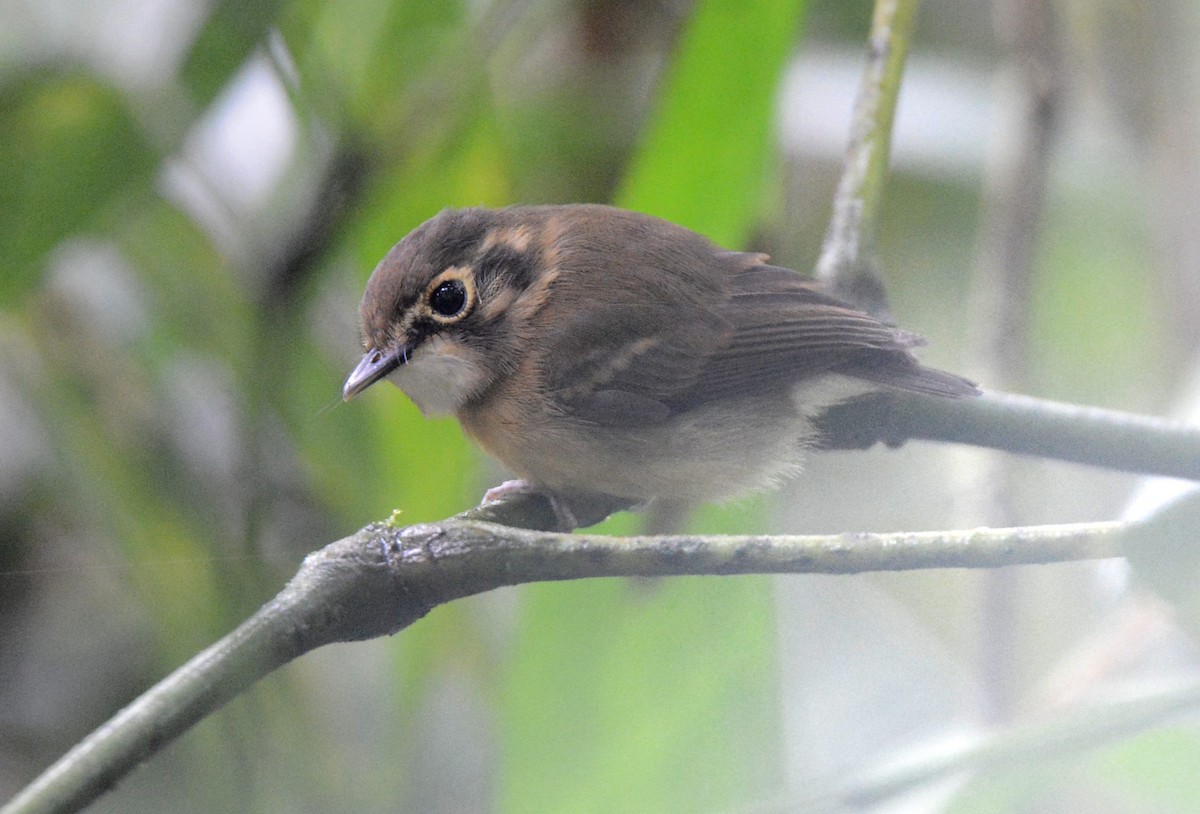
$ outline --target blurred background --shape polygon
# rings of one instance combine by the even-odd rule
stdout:
[[[273,596],[306,553],[399,509],[406,523],[437,519],[467,508],[504,475],[467,445],[453,421],[427,421],[392,387],[341,405],[340,385],[359,355],[356,304],[373,265],[400,237],[447,205],[607,201],[674,219],[730,247],[768,251],[781,266],[814,266],[841,162],[872,9],[866,0],[261,0],[0,0],[0,801],[123,705]],[[177,741],[93,807],[95,811],[748,812],[835,810],[812,801],[878,765],[1066,710],[1132,686],[1195,673],[1196,650],[1113,564],[844,577],[692,578],[645,585],[609,580],[508,589],[441,608],[393,639],[325,648],[284,669]],[[1000,389],[1154,414],[1181,414],[1197,384],[1200,229],[1200,6],[1178,0],[1155,3],[927,0],[922,6],[899,112],[879,253],[896,320],[930,339],[923,359]],[[786,491],[700,513],[696,530],[818,532],[1114,520],[1156,487],[1122,475],[913,443],[902,449],[820,455]],[[1034,765],[939,784],[882,804],[893,811],[1200,811],[1200,729],[1180,722],[1110,742],[1043,755]],[[1033,154],[1032,216],[1020,223],[1030,274],[996,294],[997,231],[1014,160]],[[1030,89],[1050,88],[1040,147],[1021,146]],[[1022,316],[1006,333],[996,295]],[[603,529],[629,533],[638,519],[622,515]]]

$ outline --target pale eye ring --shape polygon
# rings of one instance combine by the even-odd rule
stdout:
[[[428,296],[429,305],[434,314],[443,318],[452,318],[461,314],[468,304],[468,292],[467,287],[462,280],[454,278],[445,280],[432,289]]]

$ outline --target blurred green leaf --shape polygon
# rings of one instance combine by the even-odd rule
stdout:
[[[1200,735],[1195,728],[1169,728],[1149,732],[1103,751],[1090,762],[1095,783],[1111,790],[1127,803],[1127,811],[1151,811],[1157,814],[1182,814],[1200,811],[1200,785],[1197,781],[1197,768],[1200,764]]]
[[[459,118],[447,123],[441,137],[429,143],[413,145],[409,155],[394,163],[389,172],[380,175],[369,192],[349,241],[364,282],[370,272],[388,250],[418,225],[448,207],[477,206],[501,206],[511,202],[508,164],[488,100],[475,97]]]
[[[9,303],[23,295],[42,273],[42,257],[64,238],[89,226],[99,210],[122,191],[145,183],[158,162],[158,155],[148,146],[119,93],[90,75],[41,72],[24,75],[0,88],[0,270],[0,303]]]
[[[699,4],[683,36],[673,68],[662,91],[662,101],[618,197],[618,205],[663,217],[705,234],[720,245],[736,248],[746,240],[761,200],[773,144],[772,131],[780,78],[787,59],[795,45],[804,7],[804,0],[770,0],[750,4],[735,0],[711,0]]]
[[[1016,768],[983,772],[972,778],[956,793],[945,814],[1005,814],[1016,811],[1093,811],[1099,801],[1106,801],[1113,811],[1144,811],[1156,814],[1181,814],[1200,811],[1200,784],[1196,784],[1196,766],[1200,764],[1200,735],[1193,729],[1170,728],[1148,732],[1094,751],[1060,756],[1048,755]]]
[[[254,50],[261,46],[282,5],[278,0],[257,0],[253,2],[240,2],[236,0],[222,0],[209,15],[203,27],[191,46],[181,74],[182,83],[191,91],[194,101],[202,108],[207,106],[226,86],[231,78],[246,61]]]
[[[413,404],[397,390],[380,394],[371,405],[371,435],[378,475],[372,491],[377,509],[368,519],[385,519],[393,509],[401,509],[404,524],[437,520],[465,510],[478,501],[482,494],[471,494],[476,484],[476,458],[456,422],[449,418],[434,420],[424,418]]]
[[[1084,201],[1054,207],[1047,212],[1041,234],[1036,289],[1031,296],[1034,357],[1031,370],[1040,378],[1030,385],[1047,397],[1130,409],[1139,399],[1147,399],[1141,409],[1158,409],[1160,405],[1147,397],[1162,390],[1172,376],[1167,322],[1162,318],[1159,285],[1145,270],[1155,263],[1137,202],[1107,187]]]
[[[760,579],[721,578],[636,582],[609,580],[531,587],[522,592],[522,626],[515,660],[505,679],[501,810],[515,812],[724,811],[769,795],[779,784],[779,734],[773,716],[775,691],[771,594]]]
[[[93,391],[63,382],[57,384],[51,409],[58,431],[58,454],[69,462],[61,487],[73,495],[72,510],[95,526],[110,528],[129,564],[128,577],[132,591],[144,605],[151,608],[159,645],[155,653],[165,669],[183,661],[211,636],[227,629],[234,615],[223,601],[223,587],[219,578],[220,564],[213,559],[205,524],[195,522],[194,505],[179,499],[178,492],[192,485],[180,472],[176,462],[161,454],[148,437],[135,446],[115,433],[109,405]]]
[[[369,135],[384,150],[393,150],[410,141],[410,131],[442,119],[448,102],[463,90],[465,76],[479,74],[478,51],[465,46],[469,31],[466,4],[458,0],[439,2],[417,0],[383,3],[372,0],[350,0],[336,3],[294,3],[282,22],[284,37],[294,51],[306,92],[305,101],[350,132]],[[432,106],[409,110],[415,99],[426,99]]]
[[[147,348],[154,361],[173,358],[184,347],[216,358],[236,360],[246,353],[253,337],[253,322],[255,315],[246,298],[247,292],[197,223],[162,198],[147,194],[139,206],[129,205],[107,219],[112,220],[110,228],[123,253],[141,272],[140,278],[154,320],[155,340]]]

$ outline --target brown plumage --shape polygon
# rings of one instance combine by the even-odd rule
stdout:
[[[367,354],[346,385],[347,398],[387,375],[428,413],[455,412],[466,431],[522,477],[551,490],[604,492],[625,497],[707,500],[766,486],[796,469],[802,450],[815,440],[811,419],[845,399],[888,388],[955,398],[978,394],[974,385],[961,377],[923,367],[911,353],[919,338],[889,326],[822,292],[816,282],[796,272],[767,264],[765,255],[725,251],[701,236],[660,219],[599,205],[446,210],[408,235],[384,258],[368,283],[360,311]]]

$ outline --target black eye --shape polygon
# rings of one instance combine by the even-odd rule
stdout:
[[[443,317],[452,317],[462,312],[467,303],[467,290],[465,285],[461,280],[451,279],[441,283],[429,294],[429,305],[434,312]]]

